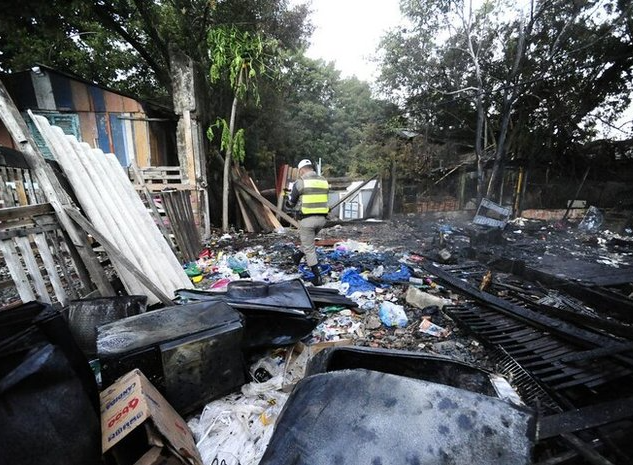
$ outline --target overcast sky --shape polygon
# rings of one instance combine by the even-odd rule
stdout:
[[[377,64],[372,62],[381,36],[400,22],[399,0],[320,0],[304,1],[296,0],[292,3],[310,3],[313,12],[310,18],[315,28],[307,54],[310,58],[321,58],[327,61],[335,61],[337,69],[341,70],[343,77],[357,76],[360,80],[373,81],[376,73]]]
[[[384,33],[402,23],[399,7],[399,0],[290,0],[292,4],[308,3],[312,10],[310,19],[315,29],[310,41],[311,45],[307,52],[310,58],[321,58],[328,62],[333,61],[344,77],[356,76],[362,80],[373,82],[377,73],[376,52],[379,42]],[[628,123],[623,129],[627,132],[631,130],[633,114],[633,105],[624,113],[616,124],[618,126],[624,123]],[[628,137],[626,133],[605,126],[601,131],[603,136],[618,138]],[[527,5],[527,0],[516,0],[515,8]],[[481,0],[474,0],[476,4]]]

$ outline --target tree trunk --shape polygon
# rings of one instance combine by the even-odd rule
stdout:
[[[230,171],[233,152],[232,147],[233,138],[235,130],[235,124],[238,100],[237,89],[239,89],[243,82],[244,68],[242,68],[238,77],[238,81],[232,105],[229,126],[229,134],[230,134],[228,147],[227,147],[224,160],[223,183],[223,191],[222,202],[223,206],[222,213],[222,226],[223,232],[228,232],[229,228],[229,204],[230,182]]]
[[[501,117],[501,122],[493,167],[487,190],[486,196],[491,199],[501,202],[500,195],[500,186],[502,185],[503,171],[503,167],[507,151],[506,148],[506,140],[513,106],[517,93],[516,79],[519,73],[520,66],[525,50],[525,31],[521,22],[519,25],[519,34],[513,67],[509,76],[504,92],[504,99]]]
[[[482,92],[481,83],[477,92],[476,106],[477,110],[476,138],[475,145],[475,150],[477,166],[477,204],[479,204],[483,198],[484,178],[484,172],[483,151],[482,143],[483,145],[484,118],[485,118],[482,99]]]

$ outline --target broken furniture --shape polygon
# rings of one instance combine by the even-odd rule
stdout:
[[[74,341],[62,315],[50,306],[35,302],[31,302],[9,311],[0,312],[0,422],[2,429],[0,436],[0,464],[40,465],[44,463],[62,463],[70,465],[98,464],[101,456],[97,385],[87,361]]]
[[[66,241],[70,246],[70,252],[83,289],[80,295],[86,295],[96,288],[102,296],[114,295],[114,291],[89,243],[86,235],[70,218],[64,209],[71,206],[71,199],[64,189],[62,184],[44,158],[20,113],[11,99],[4,85],[0,82],[0,118],[10,135],[16,147],[23,157],[30,170],[29,176],[30,180],[36,179],[38,187],[44,198],[40,194],[39,198],[32,185],[33,194],[29,202],[47,200],[55,212],[56,218],[60,225]],[[66,264],[59,264],[63,268]]]
[[[119,378],[116,382],[101,393],[101,414],[102,448],[104,454],[113,459],[116,465],[161,465],[165,464],[202,465],[202,460],[187,424],[141,372],[136,369]]]
[[[244,328],[241,315],[224,302],[200,302],[186,305],[168,307],[123,319],[97,328],[97,347],[104,385],[110,383],[120,376],[135,368],[140,369],[180,414],[187,414],[210,400],[227,394],[245,382],[245,370],[241,349]]]
[[[299,382],[286,403],[277,421],[272,438],[259,465],[322,465],[340,463],[349,465],[384,464],[427,464],[448,463],[492,465],[497,464],[530,464],[535,431],[533,414],[527,410],[493,397],[453,387],[412,378],[362,369],[352,369],[312,375]]]
[[[245,323],[243,343],[245,349],[291,345],[309,335],[316,326],[319,321],[309,318],[308,314],[315,309],[309,294],[301,280],[295,279],[277,283],[269,283],[245,280],[233,281],[227,285],[227,292],[216,292],[193,290],[179,290],[175,293],[182,299],[190,301],[225,302],[244,315]]]

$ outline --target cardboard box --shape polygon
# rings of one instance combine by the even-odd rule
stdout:
[[[184,464],[191,465],[202,465],[202,460],[196,446],[191,432],[186,423],[143,374],[140,370],[135,369],[120,378],[112,385],[101,393],[101,412],[102,452],[119,465],[137,464],[142,465]]]

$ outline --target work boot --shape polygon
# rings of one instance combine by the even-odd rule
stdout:
[[[311,270],[314,275],[314,277],[311,281],[313,285],[317,286],[321,286],[323,283],[320,272],[320,268],[318,264],[311,267]]]
[[[304,251],[298,250],[297,251],[293,253],[292,257],[293,263],[297,266],[300,264],[301,260],[305,255]]]

